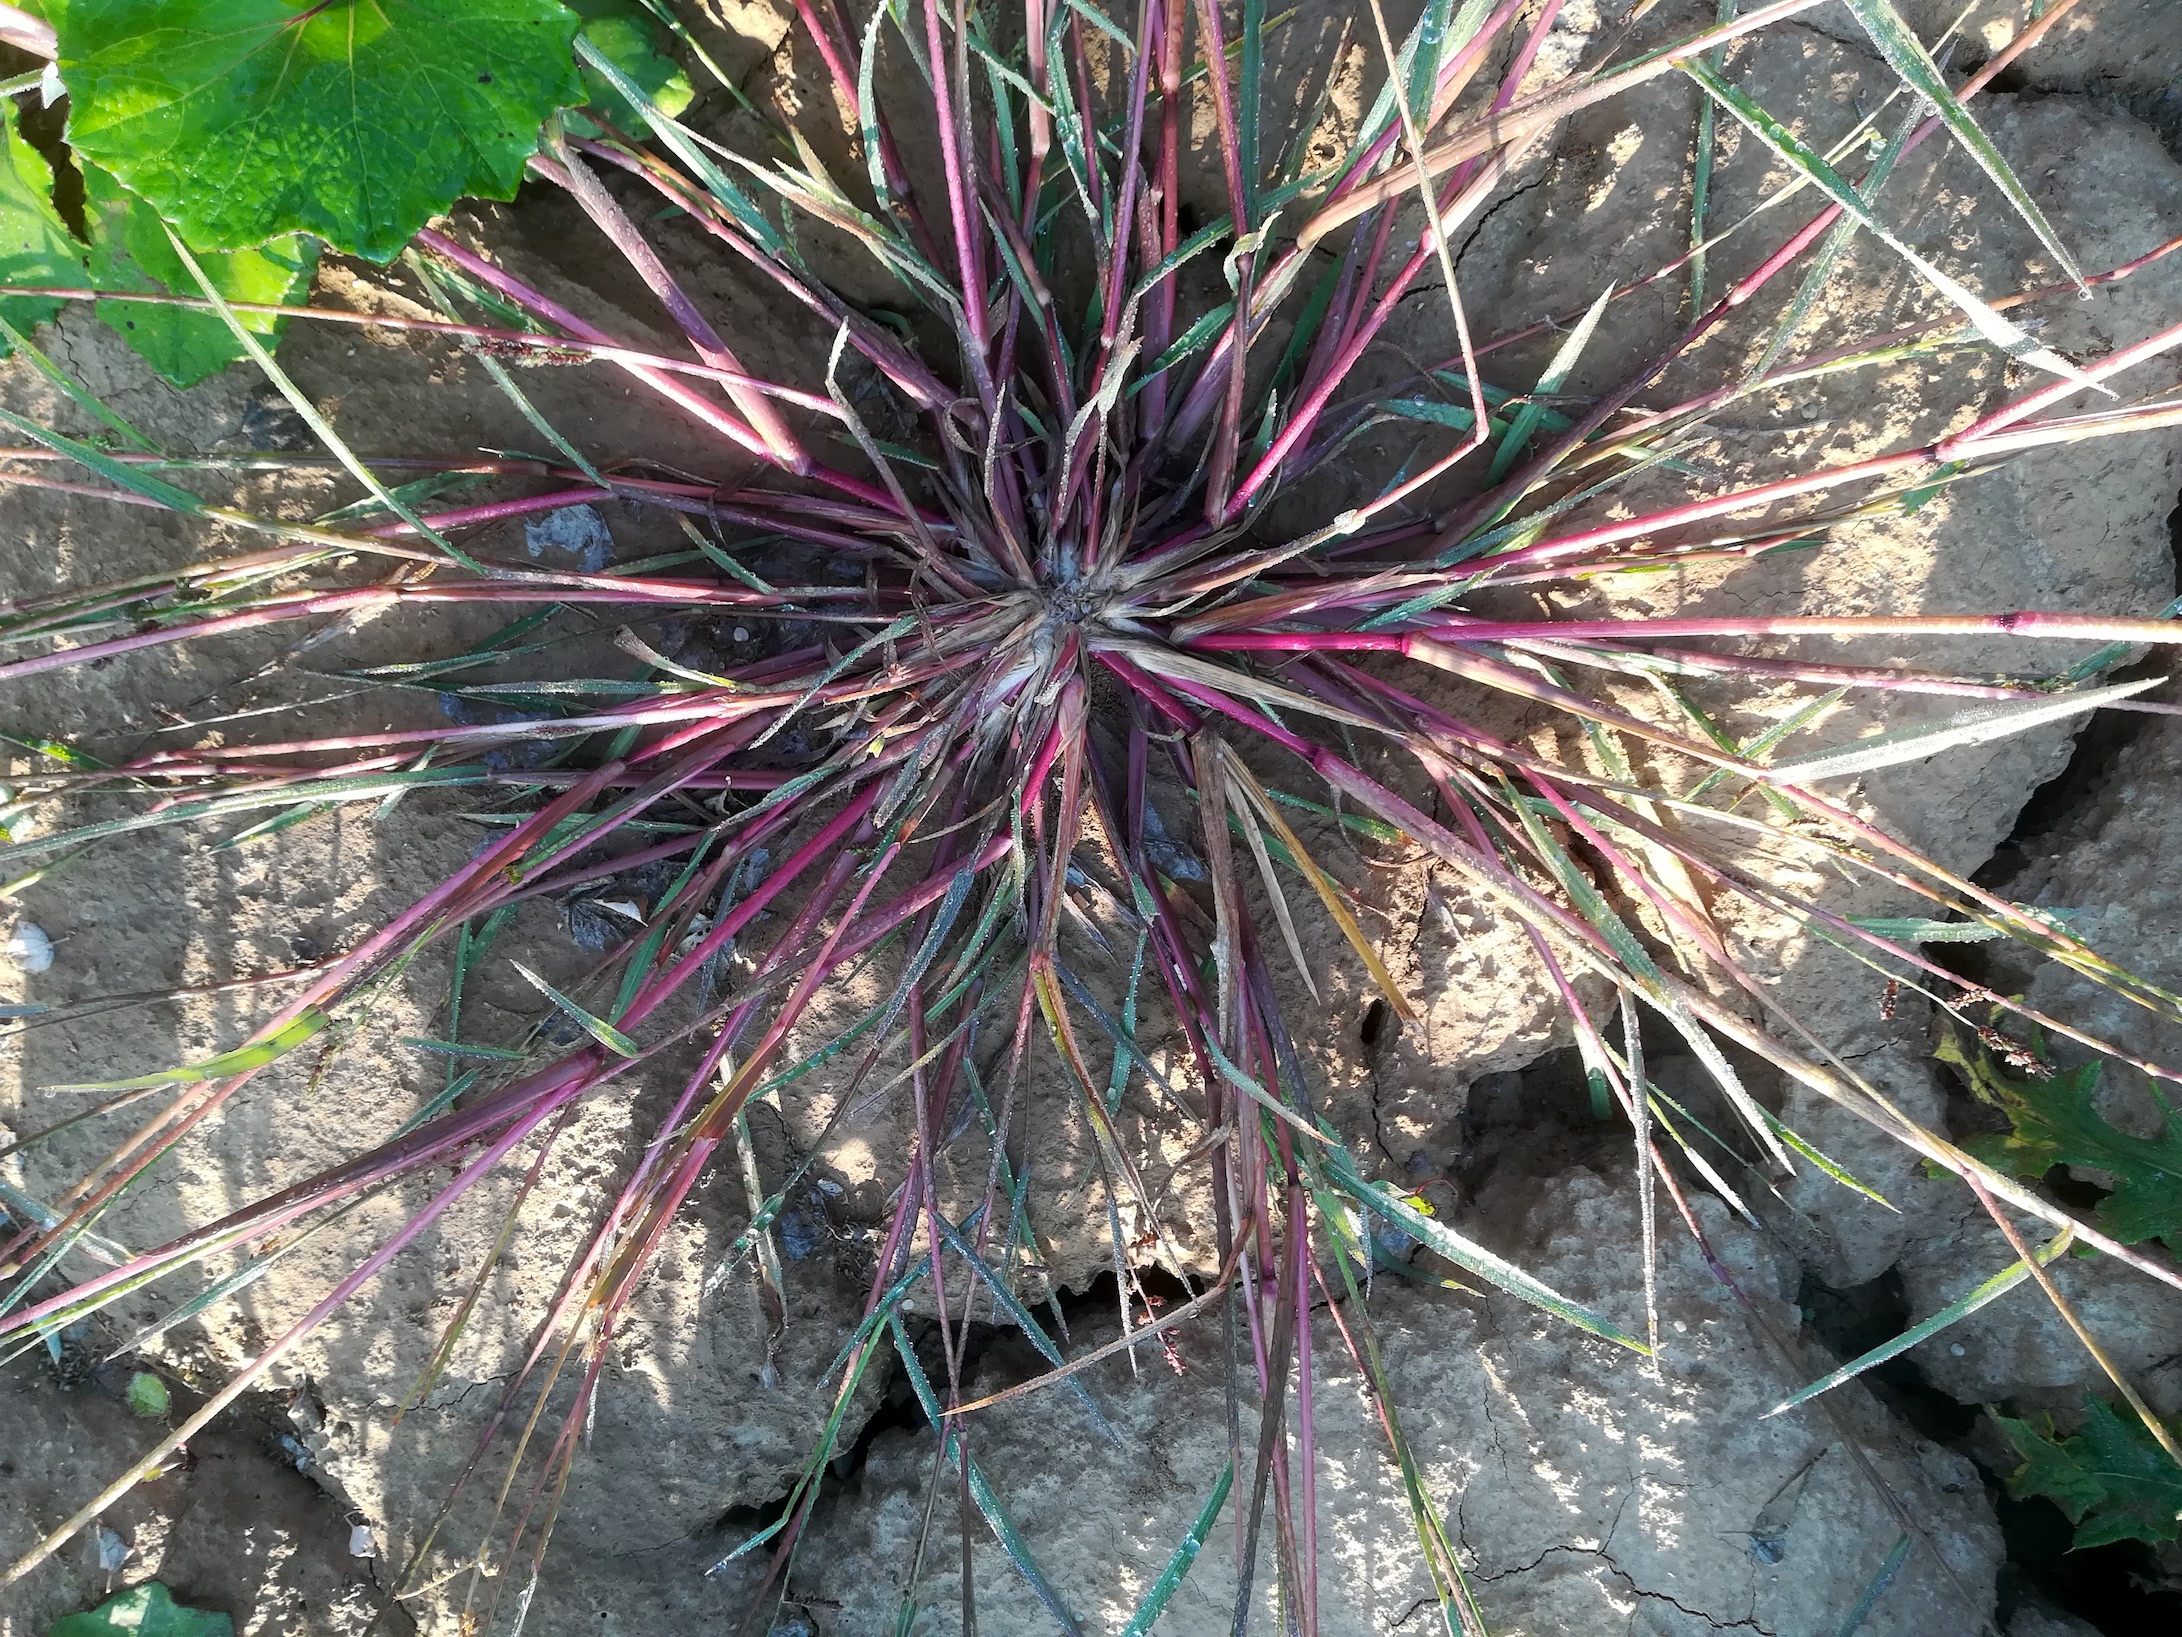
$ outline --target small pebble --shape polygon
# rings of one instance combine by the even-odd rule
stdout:
[[[732,635],[733,640],[739,643],[750,641],[750,633],[747,627],[739,625],[733,628]]]
[[[100,1524],[97,1530],[96,1543],[98,1566],[101,1571],[109,1574],[117,1572],[124,1566],[130,1554],[130,1547],[123,1537],[110,1528]]]
[[[377,1556],[372,1531],[367,1524],[358,1523],[351,1526],[348,1548],[349,1556],[358,1559],[373,1559]]]
[[[1959,1358],[1966,1355],[1966,1348],[1960,1343],[1950,1344],[1949,1351],[1951,1356]]]
[[[45,972],[53,966],[55,958],[52,941],[42,928],[29,921],[18,924],[4,946],[4,954],[25,973],[36,974]]]

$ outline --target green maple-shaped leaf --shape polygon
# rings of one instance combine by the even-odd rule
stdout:
[[[45,158],[18,133],[13,100],[0,99],[0,233],[0,285],[66,286],[82,282],[82,252],[52,204],[52,172]],[[0,297],[0,318],[22,333],[55,316],[63,304],[55,298]],[[0,339],[0,355],[10,349]]]
[[[2105,1500],[2105,1485],[2093,1474],[2083,1469],[2070,1453],[2066,1443],[2050,1438],[2050,1424],[2044,1433],[2027,1421],[1997,1415],[1993,1417],[2025,1462],[2009,1479],[2010,1491],[2018,1497],[2042,1496],[2051,1500],[2074,1522],[2080,1523],[2085,1514]]]
[[[65,1617],[48,1628],[46,1637],[233,1637],[233,1623],[230,1615],[188,1608],[175,1603],[167,1587],[153,1580],[129,1588],[90,1612]]]
[[[95,288],[199,296],[201,290],[174,251],[159,215],[101,168],[84,163],[86,219],[92,237],[91,276]],[[94,310],[169,382],[188,387],[246,357],[243,347],[217,312],[141,303],[100,301]],[[200,254],[199,263],[221,296],[232,302],[293,305],[308,295],[319,252],[317,240],[296,233],[254,249]],[[268,315],[239,314],[242,323],[257,334],[278,338],[286,322]]]
[[[571,54],[579,18],[556,0],[69,0],[57,17],[60,69],[70,93],[69,141],[173,222],[193,249],[242,250],[299,230],[373,260],[388,261],[435,214],[461,196],[513,197],[546,116],[586,95]]]
[[[2080,1549],[2132,1538],[2152,1542],[2174,1540],[2182,1526],[2182,1471],[2139,1421],[2095,1399],[2087,1400],[2088,1419],[2081,1433],[2059,1441],[2021,1421],[1994,1417],[2026,1462],[2009,1480],[2011,1494],[2051,1498],[2077,1526],[2073,1544]]]
[[[2170,1116],[2158,1137],[2139,1137],[2116,1129],[2101,1117],[2094,1104],[2101,1069],[2097,1061],[2045,1079],[2016,1079],[1981,1051],[1974,1059],[1952,1038],[1942,1043],[1937,1056],[1963,1069],[1980,1096],[2000,1107],[2014,1128],[2004,1136],[1984,1138],[1966,1145],[1979,1159],[2014,1174],[2034,1177],[2060,1163],[2102,1170],[2114,1178],[2114,1190],[2098,1207],[2098,1226],[2126,1244],[2156,1238],[2182,1248],[2182,1121]]]

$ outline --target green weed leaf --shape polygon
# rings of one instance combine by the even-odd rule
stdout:
[[[2030,1277],[2030,1271],[2020,1259],[1920,1323],[1799,1390],[1765,1413],[1767,1417],[1781,1414],[1910,1349],[2018,1287]],[[2074,1242],[2074,1228],[2063,1228],[2034,1253],[2041,1266],[2048,1266]]]
[[[12,100],[0,99],[0,125],[4,125],[4,161],[0,161],[0,285],[74,285],[82,280],[82,252],[51,202],[53,177],[48,162],[19,134]],[[0,319],[24,334],[57,314],[63,303],[51,298],[10,296],[0,300]],[[0,354],[13,349],[0,343]]]
[[[86,220],[92,236],[91,281],[97,289],[196,295],[196,285],[173,252],[157,213],[98,166],[84,164]],[[154,304],[100,301],[95,312],[173,385],[187,388],[247,356],[218,313]],[[307,298],[319,251],[317,240],[296,233],[254,249],[207,253],[200,259],[208,276],[230,302],[293,305]],[[277,339],[286,321],[260,314],[241,314],[241,321],[255,333]]]
[[[2027,1422],[1994,1416],[2025,1462],[2009,1479],[2010,1492],[2018,1497],[2043,1496],[2054,1501],[2077,1527],[2073,1544],[2078,1549],[2129,1539],[2158,1542],[2175,1540],[2182,1521],[2182,1471],[2133,1416],[2124,1417],[2099,1400],[2087,1400],[2088,1419],[2080,1434],[2055,1440],[2050,1423],[2042,1431]]]
[[[166,1416],[170,1406],[170,1393],[165,1383],[157,1374],[147,1371],[140,1371],[132,1375],[127,1387],[125,1397],[131,1411],[140,1418],[157,1419]]]
[[[585,20],[580,32],[583,39],[643,92],[652,104],[672,118],[681,115],[694,99],[694,89],[678,62],[663,48],[659,31],[636,7],[621,0],[570,0],[571,8]],[[586,66],[581,70],[590,105],[627,134],[640,137],[650,135],[650,126],[642,111],[599,72]]]
[[[233,1624],[229,1615],[177,1606],[168,1588],[153,1580],[129,1588],[90,1612],[65,1617],[48,1628],[45,1637],[233,1637]]]
[[[2075,715],[2104,707],[2159,685],[2167,678],[2157,676],[2097,689],[2079,689],[2030,704],[1981,703],[1963,708],[1942,721],[1859,739],[1837,749],[1823,750],[1773,762],[1770,770],[1797,786],[1897,766],[1975,744],[1990,743]]]
[[[579,18],[555,0],[334,0],[300,9],[288,0],[72,0],[58,18],[60,68],[71,93],[70,142],[174,223],[192,248],[240,250],[303,230],[344,251],[388,261],[433,214],[465,195],[512,198],[547,115],[586,96],[570,53]]]
[[[1325,1166],[1336,1185],[1360,1206],[1394,1225],[1435,1252],[1513,1295],[1600,1338],[1649,1356],[1650,1349],[1594,1312],[1564,1296],[1449,1227],[1421,1213],[1407,1199],[1366,1182],[1346,1149],[1335,1145],[1328,1153]]]
[[[1935,1055],[1965,1072],[1976,1094],[2005,1112],[2013,1131],[1964,1144],[1968,1151],[1995,1168],[2020,1176],[2039,1176],[2056,1164],[2083,1165],[2113,1176],[2115,1189],[2098,1205],[2097,1225],[2125,1244],[2159,1237],[2172,1246],[2182,1245],[2182,1121],[2170,1116],[2157,1138],[2138,1137],[2114,1128],[2098,1113],[2094,1102],[2101,1066],[2097,1061],[2045,1079],[2016,1079],[1982,1050],[1974,1057],[1951,1035]]]

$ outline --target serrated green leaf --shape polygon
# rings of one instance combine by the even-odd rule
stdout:
[[[60,70],[71,92],[70,142],[174,223],[192,248],[241,250],[298,230],[371,260],[389,261],[431,216],[463,196],[512,198],[547,115],[586,96],[570,52],[580,19],[556,0],[337,0],[299,10],[287,0],[73,0],[57,19]]]
[[[660,36],[652,22],[627,0],[569,0],[572,9],[586,20],[580,31],[582,38],[646,93],[652,104],[671,117],[679,117],[694,100],[694,89],[679,63],[663,48]],[[641,137],[651,134],[645,114],[599,72],[586,66],[581,72],[592,106],[629,135]]]
[[[158,214],[99,166],[83,163],[87,225],[91,233],[90,282],[100,290],[195,294],[196,285],[173,252]],[[164,305],[100,301],[94,312],[167,380],[186,388],[247,357],[217,313]],[[205,253],[200,259],[207,275],[228,301],[292,306],[307,299],[320,250],[317,240],[295,233],[254,249]],[[277,342],[287,321],[255,313],[237,315],[246,327]]]
[[[5,129],[5,161],[0,163],[0,284],[57,286],[79,283],[82,271],[82,247],[75,241],[52,203],[53,172],[44,157],[19,134],[13,102],[0,98],[0,123]],[[23,333],[54,317],[63,305],[58,299],[10,296],[0,300],[0,318]],[[0,343],[0,354],[12,349]]]
[[[2104,1486],[2095,1476],[2081,1468],[2062,1443],[2056,1442],[2027,1422],[1997,1415],[1993,1418],[2025,1461],[2009,1479],[2009,1489],[2017,1496],[2043,1496],[2055,1502],[2073,1521],[2078,1521],[2104,1498]]]
[[[233,1621],[227,1614],[195,1609],[176,1604],[167,1586],[152,1580],[131,1587],[89,1612],[65,1617],[47,1628],[46,1637],[233,1637]]]
[[[2182,1523],[2182,1471],[2134,1416],[2124,1417],[2099,1400],[2088,1399],[2086,1425],[2076,1436],[2058,1440],[2025,1422],[1994,1416],[2025,1462],[2009,1479],[2010,1492],[2017,1496],[2043,1496],[2054,1501],[2077,1527],[2073,1545],[2079,1549],[2129,1539],[2157,1542],[2174,1540]]]
[[[2058,1164],[2080,1165],[2108,1173],[2115,1179],[2114,1189],[2098,1206],[2097,1221],[2102,1229],[2126,1245],[2157,1237],[2172,1246],[2182,1245],[2182,1120],[2169,1115],[2159,1137],[2139,1137],[2116,1129],[2099,1114],[2094,1103],[2102,1065],[2096,1061],[2044,1079],[2015,1079],[1982,1050],[1973,1057],[1952,1035],[1940,1045],[1936,1057],[1963,1070],[1979,1097],[1998,1106],[2014,1127],[2007,1135],[1973,1140],[1964,1147],[1986,1163],[2016,1175],[2038,1176]]]

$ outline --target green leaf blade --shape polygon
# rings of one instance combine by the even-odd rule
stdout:
[[[2014,358],[2106,393],[2064,356],[2036,342],[2029,334],[1915,249],[1872,213],[1867,202],[1783,123],[1703,61],[1685,61],[1677,65],[1782,161],[1802,176],[1903,261],[1926,283],[1955,306],[1984,338]]]
[[[521,963],[510,961],[516,972],[551,1001],[554,1006],[607,1049],[620,1057],[633,1059],[641,1054],[641,1048],[626,1035],[584,1008]]]
[[[1602,1339],[1648,1356],[1651,1349],[1598,1314],[1554,1290],[1511,1263],[1362,1178],[1345,1150],[1336,1148],[1328,1155],[1327,1169],[1338,1187],[1359,1205],[1417,1239],[1429,1249],[1526,1302]]]
[[[1224,1465],[1209,1497],[1154,1585],[1148,1590],[1122,1633],[1122,1637],[1142,1637],[1152,1629],[1187,1575],[1226,1502],[1232,1486],[1234,1467],[1232,1461]]]
[[[2044,216],[1983,130],[1977,125],[1947,83],[1938,66],[1889,0],[1844,0],[1895,74],[1931,106],[1958,142],[2002,192],[2058,264],[2064,275],[2081,288],[2084,277]]]
[[[2030,1277],[2029,1269],[2020,1260],[1987,1279],[1932,1316],[1802,1388],[1765,1413],[1767,1418],[1790,1410],[1868,1370],[1906,1352],[2018,1287]],[[2048,1265],[2073,1242],[2073,1229],[2064,1229],[2034,1253],[2041,1266]]]
[[[110,1092],[153,1089],[173,1084],[196,1084],[250,1073],[279,1059],[316,1036],[332,1023],[331,1016],[313,1007],[260,1040],[201,1061],[130,1078],[102,1082],[55,1084],[44,1089],[57,1092]]]
[[[1489,484],[1499,482],[1516,461],[1549,411],[1542,400],[1561,391],[1591,340],[1615,292],[1611,283],[1564,340],[1538,381],[1535,395],[1521,405],[1496,449],[1486,478]]]

